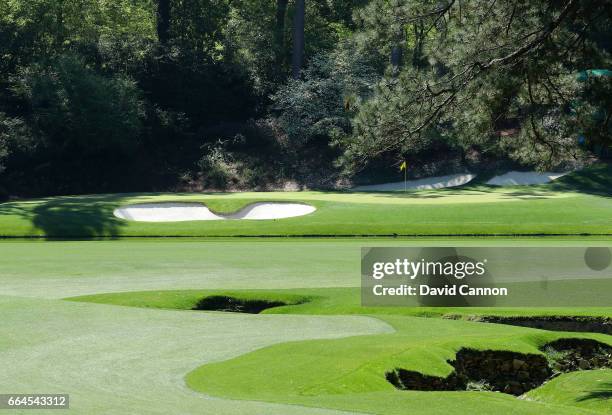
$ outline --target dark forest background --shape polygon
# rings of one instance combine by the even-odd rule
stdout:
[[[354,181],[397,180],[397,164],[407,159],[413,177],[463,171],[490,172],[505,168],[565,169],[610,157],[612,100],[612,2],[588,0],[473,1],[443,0],[0,0],[0,193],[1,197],[105,192],[222,189],[334,188]]]

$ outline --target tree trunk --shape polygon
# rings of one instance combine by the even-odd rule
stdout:
[[[157,11],[156,15],[157,21],[157,31],[158,39],[160,43],[165,45],[169,41],[170,35],[169,33],[170,29],[170,0],[157,0]]]
[[[280,72],[285,60],[285,44],[284,39],[285,25],[286,13],[288,2],[288,0],[277,0],[276,15],[276,20],[274,36],[275,48],[275,63]]]
[[[296,0],[295,3],[294,28],[293,50],[292,67],[292,75],[294,79],[299,79],[303,63],[304,51],[304,34],[305,12],[305,0]]]
[[[396,39],[395,44],[392,48],[391,53],[391,63],[394,73],[398,73],[401,68],[402,63],[403,59],[403,45],[405,41],[405,34],[403,26],[401,26],[396,35]]]
[[[55,44],[58,50],[64,46],[64,42],[66,38],[65,24],[64,19],[64,1],[62,0],[57,3],[56,14],[56,28]]]
[[[398,44],[397,44],[393,46],[391,53],[391,63],[394,70],[400,70],[403,54],[402,46]]]
[[[415,44],[413,51],[412,59],[412,63],[413,67],[417,68],[421,68],[423,63],[423,53],[424,33],[425,29],[422,21],[414,24],[413,27],[414,32]]]

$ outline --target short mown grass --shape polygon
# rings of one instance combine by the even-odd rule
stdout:
[[[526,398],[540,402],[550,402],[561,403],[567,405],[576,405],[586,409],[597,410],[607,413],[612,413],[612,370],[609,369],[605,370],[583,371],[564,374],[552,380],[541,387],[527,393]]]

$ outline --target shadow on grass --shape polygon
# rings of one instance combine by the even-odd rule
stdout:
[[[111,195],[102,195],[98,196],[69,196],[49,198],[34,202],[24,201],[11,202],[0,205],[0,215],[14,215],[23,217],[29,220],[36,229],[41,231],[46,239],[72,238],[119,237],[120,229],[127,224],[113,215],[114,208],[119,205],[121,200],[125,199],[126,195],[117,196]]]
[[[612,164],[600,163],[569,174],[557,179],[550,183],[537,185],[496,186],[486,185],[483,180],[472,181],[463,185],[450,188],[429,189],[425,190],[409,189],[405,192],[401,191],[357,191],[349,189],[343,191],[344,193],[353,194],[367,193],[380,195],[382,197],[422,199],[435,199],[450,196],[462,196],[496,194],[502,199],[543,199],[554,197],[551,192],[576,192],[601,196],[612,197]]]
[[[612,197],[612,164],[598,164],[562,177],[550,184],[550,189],[558,191],[563,191],[572,190],[595,195]]]
[[[556,197],[556,195],[551,195],[551,191],[547,189],[537,188],[532,189],[513,189],[500,193],[500,198],[505,199],[524,199],[528,200],[543,199],[547,199]]]
[[[592,391],[587,392],[586,394],[577,399],[578,402],[582,402],[590,400],[607,400],[612,399],[612,382],[606,382],[597,389]]]
[[[557,197],[552,190],[545,185],[529,186],[505,187],[478,185],[476,186],[470,185],[451,188],[429,189],[425,190],[409,189],[405,192],[401,191],[388,192],[376,191],[363,192],[348,190],[343,191],[343,193],[352,194],[363,194],[365,193],[385,198],[424,199],[438,199],[453,196],[467,197],[472,196],[496,195],[500,200],[507,199],[545,199]],[[323,192],[326,193],[334,193],[332,192]]]

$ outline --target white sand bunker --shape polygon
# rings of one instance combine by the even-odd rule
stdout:
[[[459,186],[466,184],[472,180],[477,175],[466,173],[462,174],[457,174],[420,179],[407,181],[406,186],[407,189],[415,189],[422,190],[443,188]],[[402,180],[401,182],[397,182],[382,184],[359,186],[351,189],[357,191],[395,191],[404,190],[404,183]]]
[[[161,202],[163,203],[147,203],[131,205],[115,209],[113,213],[116,217],[127,220],[147,222],[167,222],[221,220],[238,219],[265,220],[287,218],[306,215],[313,212],[317,209],[310,205],[299,203],[261,202],[251,204],[235,213],[225,215],[213,213],[205,205],[198,203]]]
[[[529,185],[544,184],[563,176],[570,172],[553,173],[555,172],[525,172],[511,171],[502,175],[494,177],[487,182],[488,185],[502,186],[523,185]]]

